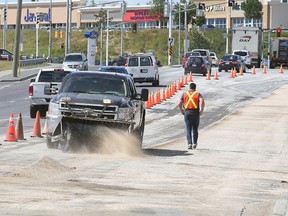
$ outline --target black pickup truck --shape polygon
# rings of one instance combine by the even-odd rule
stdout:
[[[68,74],[64,79],[60,90],[53,98],[50,102],[47,117],[48,129],[46,143],[48,148],[57,148],[63,146],[63,142],[68,149],[76,149],[83,143],[84,139],[94,135],[96,127],[104,126],[110,128],[120,129],[133,134],[139,139],[139,143],[142,145],[145,121],[145,103],[148,99],[148,89],[142,89],[140,95],[137,91],[132,77],[127,74],[111,73],[95,71],[91,72],[86,72],[82,71]]]

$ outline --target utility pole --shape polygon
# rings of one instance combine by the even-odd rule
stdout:
[[[36,58],[38,58],[38,49],[39,43],[38,45],[39,41],[39,9],[38,5],[37,5],[36,10]],[[37,3],[38,4],[39,1],[37,1]]]
[[[180,13],[181,9],[181,5],[179,1],[179,12],[178,19],[179,17],[178,22],[179,26],[178,33],[178,63],[180,66],[180,59],[181,47],[180,49],[181,43],[180,44],[181,36],[181,11]]]
[[[108,39],[109,41],[109,10],[107,10],[107,17],[106,32],[106,66],[108,66],[108,55],[109,43]]]
[[[173,21],[172,18],[173,0],[170,0],[169,7],[169,39],[172,39],[172,25]],[[171,66],[172,66],[172,53],[170,53],[170,50],[168,45],[168,65]],[[173,53],[173,50],[172,51]]]
[[[185,1],[184,5],[185,4],[184,8],[185,6],[184,11],[185,9],[184,22],[185,33],[183,34],[185,34],[184,47],[184,56],[187,51],[187,4],[186,0]]]
[[[49,38],[48,53],[48,62],[51,62],[52,44],[52,0],[50,0],[50,11],[49,26]]]
[[[13,55],[14,53],[13,64],[13,77],[17,77],[17,71],[19,64],[19,53],[20,35],[21,24],[22,6],[22,0],[18,0],[17,7],[16,25],[15,38],[14,44],[14,48]]]
[[[68,36],[69,26],[68,28],[69,24],[69,16],[70,4],[70,0],[67,0],[66,5],[66,28],[65,43],[65,55],[69,53],[70,51],[68,48],[69,38],[68,40]]]
[[[8,7],[7,0],[5,0],[5,6],[3,10],[4,10],[3,13],[4,14],[3,17],[4,26],[3,33],[3,48],[6,49],[7,49],[7,35],[6,37],[7,31],[7,15]]]

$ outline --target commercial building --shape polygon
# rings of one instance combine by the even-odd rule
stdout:
[[[249,19],[245,18],[244,13],[241,9],[241,4],[244,0],[235,0],[235,7],[228,7],[227,1],[215,0],[201,0],[201,2],[205,4],[205,8],[204,12],[207,24],[215,26],[217,28],[231,28],[235,26],[250,26],[259,27],[266,29],[276,28],[280,26],[284,28],[288,28],[288,5],[287,0],[260,0],[263,5],[263,16],[259,19]],[[131,6],[127,5],[127,9],[126,13],[122,18],[120,3],[116,3],[108,5],[93,7],[83,5],[83,1],[79,0],[73,0],[71,23],[71,28],[95,28],[97,21],[93,15],[98,12],[102,8],[108,11],[109,15],[112,19],[109,23],[109,28],[120,28],[122,24],[125,29],[130,29],[133,22],[137,22],[138,28],[168,28],[167,21],[160,21],[158,16],[151,16],[149,11],[152,6],[150,5],[139,5]],[[51,19],[53,28],[65,28],[66,24],[67,16],[66,0],[52,0],[52,8],[49,1],[43,1],[39,0],[39,2],[24,2],[22,8],[22,15],[21,19],[22,29],[34,29],[38,12],[40,16],[39,22],[41,27],[44,28],[50,24],[49,22]],[[17,4],[16,2],[7,4],[3,3],[0,4],[0,17],[0,25],[2,29],[5,23],[7,21],[7,27],[11,29],[15,28],[16,24]],[[6,7],[6,16],[4,13]],[[105,29],[106,24],[104,24]]]

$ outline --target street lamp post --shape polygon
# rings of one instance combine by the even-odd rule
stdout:
[[[51,58],[52,46],[52,0],[50,0],[50,12],[49,27],[49,38],[48,53],[48,62],[51,62]]]
[[[230,18],[231,20],[231,7],[229,7],[229,13],[227,14],[226,25],[226,37],[225,35],[226,39],[226,53],[229,53],[229,25],[231,25],[230,20],[231,22]]]
[[[109,47],[108,49],[109,45],[109,40],[108,42],[109,38],[109,10],[107,10],[107,22],[106,26],[107,24],[106,29],[107,27],[106,32],[106,66],[108,66],[108,51]]]
[[[178,37],[178,63],[180,66],[180,53],[181,51],[180,47],[181,45],[180,41],[181,39],[180,35],[181,36],[180,32],[181,28],[181,14],[180,10],[181,12],[181,6],[179,1],[179,17],[178,22],[179,26]]]
[[[184,49],[184,56],[187,51],[187,4],[186,0],[185,1],[185,7],[184,5],[185,9],[184,22],[185,34]]]

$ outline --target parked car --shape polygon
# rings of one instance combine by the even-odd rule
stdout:
[[[182,60],[182,64],[183,68],[184,68],[187,61],[187,60],[192,53],[193,52],[186,52]]]
[[[226,54],[219,60],[218,71],[221,72],[223,70],[227,71],[235,68],[237,72],[239,72],[242,65],[243,72],[247,72],[246,71],[245,63],[241,56],[237,55],[230,54]]]
[[[66,55],[63,61],[62,67],[67,70],[71,70],[86,71],[88,70],[88,62],[85,54],[81,53],[70,53]]]
[[[188,59],[184,68],[184,73],[185,75],[191,72],[194,74],[194,73],[203,74],[203,76],[207,76],[205,75],[209,72],[207,71],[211,71],[211,65],[205,57],[199,56],[190,56]]]
[[[217,56],[215,52],[210,52],[211,62],[212,66],[218,66],[218,60]]]
[[[9,51],[5,49],[0,49],[0,60],[12,61],[13,59],[13,54]]]
[[[202,29],[208,29],[206,30],[211,29],[215,29],[215,26],[213,25],[209,25],[205,24],[200,27]]]
[[[126,68],[121,66],[101,66],[99,69],[99,71],[106,72],[112,72],[119,73],[128,74],[128,72]]]
[[[238,55],[241,56],[244,61],[245,59],[245,64],[247,68],[251,68],[252,67],[251,62],[251,55],[249,51],[245,50],[235,50],[231,53],[234,55]]]

